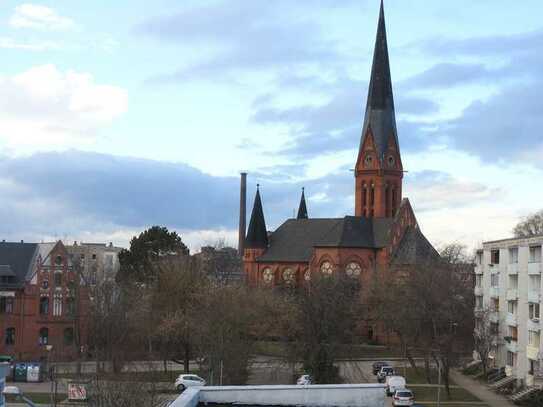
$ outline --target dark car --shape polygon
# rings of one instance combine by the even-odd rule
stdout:
[[[372,364],[373,371],[373,374],[376,376],[383,366],[391,366],[391,364],[390,362],[382,361],[378,361]]]

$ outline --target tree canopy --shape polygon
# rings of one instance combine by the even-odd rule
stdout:
[[[543,235],[543,209],[537,212],[528,216],[518,223],[513,230],[515,237],[528,237],[540,235]]]
[[[122,283],[130,281],[134,282],[145,283],[152,281],[156,276],[156,268],[153,267],[153,263],[160,258],[169,255],[189,255],[189,250],[180,237],[175,231],[169,231],[166,227],[154,226],[132,238],[129,250],[123,249],[119,254],[120,269],[117,276],[117,281]]]

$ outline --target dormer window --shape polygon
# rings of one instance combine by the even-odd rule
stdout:
[[[56,256],[55,260],[55,264],[58,266],[62,265],[62,256]]]

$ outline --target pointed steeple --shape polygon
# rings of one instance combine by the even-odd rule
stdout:
[[[259,190],[259,186],[257,183],[257,190],[251,215],[245,243],[245,248],[267,248],[268,244],[268,239],[266,226],[263,212],[261,199]]]
[[[298,219],[308,219],[308,215],[305,197],[304,188],[302,188],[302,193],[298,211],[297,218]]]
[[[381,1],[380,11],[370,80],[368,92],[368,96],[360,148],[362,147],[370,129],[373,136],[379,160],[383,161],[390,137],[394,137],[397,146],[399,146],[397,135],[394,104],[389,59],[383,1]]]

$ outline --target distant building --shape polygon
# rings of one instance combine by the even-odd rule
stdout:
[[[491,356],[494,367],[505,367],[505,372],[509,377],[517,379],[526,385],[531,386],[536,382],[543,384],[543,345],[541,337],[542,270],[542,254],[543,236],[527,238],[514,238],[483,243],[483,249],[477,252],[475,271],[476,316],[478,311],[488,310],[492,330],[495,334],[495,348]]]
[[[89,307],[89,289],[98,279],[113,276],[118,268],[117,249],[111,246],[90,244],[67,246],[60,241],[53,243],[0,242],[0,354],[11,355],[20,360],[39,360],[48,356],[47,346],[51,345],[50,357],[54,360],[66,360],[76,357],[80,351],[85,349],[87,334],[87,318]],[[115,256],[110,261],[109,255]]]
[[[231,283],[237,283],[243,280],[242,263],[237,250],[231,247],[216,248],[211,246],[203,246],[199,253],[194,254],[194,257],[200,261],[203,272],[207,275],[216,280],[226,284]]]
[[[359,280],[362,288],[367,290],[371,283],[371,278],[375,270],[388,267],[392,264],[406,268],[440,256],[421,231],[409,200],[402,196],[404,172],[396,123],[383,5],[381,5],[367,101],[358,154],[354,167],[354,215],[340,218],[311,218],[303,191],[297,218],[287,220],[269,235],[266,226],[260,192],[257,187],[256,195],[244,246],[244,270],[247,282],[251,287],[290,287],[301,286],[316,273],[327,275],[340,273]],[[375,321],[367,320],[364,328],[366,336],[372,340],[382,340],[382,335],[374,335],[381,331]]]

